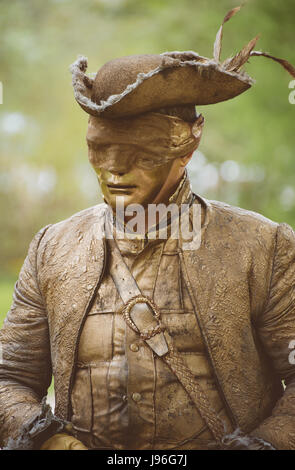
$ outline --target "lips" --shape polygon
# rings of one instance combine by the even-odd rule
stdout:
[[[128,193],[135,189],[136,187],[136,185],[132,185],[114,184],[107,184],[107,186],[110,192],[115,192]]]
[[[129,188],[134,188],[137,186],[133,185],[129,185],[117,184],[108,184],[106,185],[110,188],[122,189]]]

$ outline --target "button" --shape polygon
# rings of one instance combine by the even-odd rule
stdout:
[[[136,392],[132,394],[132,398],[135,402],[139,402],[141,399],[141,394]]]
[[[139,350],[139,346],[135,343],[131,343],[129,347],[131,351],[136,352],[140,351]]]
[[[66,425],[64,429],[66,430],[66,432],[71,434],[74,430],[74,428],[72,424],[73,423],[70,423],[66,424]]]

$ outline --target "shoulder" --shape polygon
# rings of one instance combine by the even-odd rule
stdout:
[[[208,202],[210,202],[214,215],[220,218],[224,218],[229,222],[250,224],[253,226],[262,225],[266,227],[270,227],[276,229],[279,224],[257,212],[230,205],[226,203],[218,201],[212,200]]]
[[[102,203],[85,209],[74,214],[68,218],[61,221],[55,224],[51,225],[51,229],[57,231],[61,231],[66,230],[73,227],[84,227],[86,228],[93,223],[94,220],[98,220],[102,218],[106,209],[106,204]]]
[[[205,209],[206,216],[205,217],[206,223],[216,224],[220,226],[226,225],[232,229],[236,226],[238,226],[240,230],[246,229],[253,230],[260,227],[272,231],[270,232],[276,231],[279,224],[257,212],[230,205],[224,202],[213,200],[208,200],[197,195],[197,198],[201,203]]]
[[[60,242],[71,244],[72,239],[78,240],[90,231],[94,231],[94,227],[101,229],[103,225],[104,215],[107,207],[104,203],[79,211],[68,218],[57,223],[49,225],[41,230],[39,233],[42,234],[42,240],[40,241],[40,245],[57,244]]]
[[[215,240],[215,243],[227,244],[228,242],[237,249],[242,246],[245,248],[256,249],[264,251],[273,250],[276,243],[277,234],[285,224],[280,224],[256,212],[233,206],[229,204],[220,201],[210,200],[197,196],[197,198],[204,208],[205,215],[204,220],[204,231],[206,240]]]

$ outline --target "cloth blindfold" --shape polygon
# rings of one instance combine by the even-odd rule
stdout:
[[[98,117],[90,116],[88,125],[87,138],[89,149],[96,153],[99,161],[102,157],[103,151],[103,147],[108,145],[123,144],[131,145],[139,148],[153,160],[157,164],[162,164],[168,160],[187,155],[192,152],[197,148],[201,135],[201,131],[204,119],[201,114],[193,123],[188,123],[177,117],[167,115],[158,113],[150,112],[135,117],[131,117],[116,119],[109,119]]]

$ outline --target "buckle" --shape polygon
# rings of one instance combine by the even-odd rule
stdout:
[[[141,339],[145,341],[158,356],[164,356],[168,351],[168,346],[163,332],[165,328],[160,321],[160,313],[152,300],[144,296],[141,295],[134,297],[128,301],[123,310],[123,316],[126,322],[131,329],[140,335]]]

